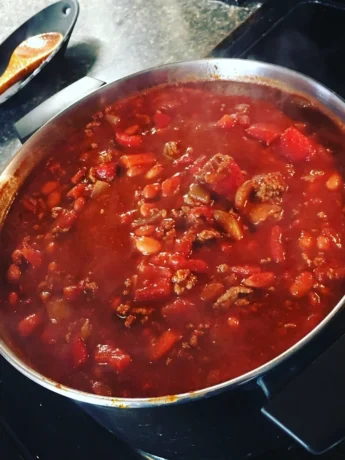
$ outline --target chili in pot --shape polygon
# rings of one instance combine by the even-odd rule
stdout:
[[[241,375],[271,360],[300,340],[328,314],[344,293],[345,264],[343,199],[344,191],[342,170],[336,158],[342,145],[329,139],[328,128],[297,110],[287,115],[280,103],[245,96],[225,94],[228,82],[182,84],[157,87],[119,101],[95,114],[83,131],[66,140],[30,175],[11,207],[1,235],[2,271],[0,317],[15,344],[20,348],[33,367],[43,374],[67,386],[99,395],[127,397],[151,397],[182,393],[207,387]]]

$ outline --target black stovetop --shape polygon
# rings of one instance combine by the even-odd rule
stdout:
[[[20,374],[0,357],[0,460],[74,460],[99,459],[133,460],[138,457],[127,447],[95,422],[71,401],[40,387]],[[345,2],[282,0],[272,0],[265,3],[263,7],[242,25],[214,50],[213,56],[250,58],[283,65],[302,72],[320,81],[345,97],[345,18]],[[306,460],[314,458],[299,447],[294,446],[266,453],[255,460]],[[345,459],[345,445],[340,445],[330,452],[319,457],[323,460],[336,460]],[[228,460],[226,452],[224,452],[224,460]]]

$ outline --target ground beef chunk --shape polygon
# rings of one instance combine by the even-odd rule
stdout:
[[[237,305],[243,306],[249,302],[244,297],[252,293],[254,291],[249,288],[241,286],[235,286],[230,288],[221,296],[217,300],[214,304],[214,309],[226,309],[233,305]]]
[[[186,289],[190,290],[196,285],[197,281],[198,281],[196,276],[188,269],[181,269],[176,271],[171,280],[174,285],[174,292],[178,295],[182,294]]]
[[[177,142],[172,141],[166,143],[163,150],[163,155],[169,158],[175,159],[179,157],[180,153],[180,150]]]
[[[219,238],[221,237],[221,233],[216,230],[212,229],[206,229],[197,234],[197,241],[201,242],[202,243]]]
[[[254,176],[252,179],[253,187],[254,185],[255,194],[258,199],[263,202],[270,202],[279,200],[281,196],[286,189],[286,183],[284,178],[282,174],[278,172],[273,172],[275,173],[271,173]]]
[[[200,182],[210,185],[214,185],[226,178],[233,163],[233,159],[228,155],[216,154],[208,161],[205,164],[196,175],[196,179]]]

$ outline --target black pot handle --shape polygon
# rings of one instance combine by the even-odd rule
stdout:
[[[262,413],[292,437],[306,449],[313,454],[322,454],[345,438],[345,362],[344,358],[345,346],[345,335],[343,335],[322,354],[281,390],[269,400],[267,404],[262,409]],[[265,386],[263,378],[259,383],[261,387]],[[268,391],[266,387],[267,396]]]
[[[105,84],[105,82],[88,76],[85,76],[57,93],[42,103],[14,124],[19,140],[23,143],[42,126],[61,111],[70,105],[76,102],[87,94]]]

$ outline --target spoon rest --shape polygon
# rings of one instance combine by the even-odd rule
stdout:
[[[11,55],[17,46],[29,37],[41,34],[47,32],[60,32],[63,36],[63,40],[47,58],[32,73],[13,85],[0,95],[0,105],[19,91],[31,81],[53,58],[59,54],[63,54],[66,48],[77,19],[79,12],[79,5],[77,0],[64,0],[53,4],[42,10],[28,20],[12,33],[0,46],[0,75],[4,72],[9,62]]]

